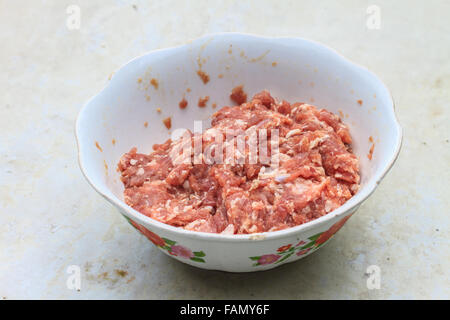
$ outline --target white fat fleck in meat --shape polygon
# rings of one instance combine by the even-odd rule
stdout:
[[[152,161],[147,163],[145,166],[147,167],[152,166],[156,166],[157,164],[157,162],[154,158]]]
[[[286,135],[286,138],[300,134],[301,134],[302,131],[299,129],[292,129],[294,130],[290,130]]]
[[[271,167],[262,167],[259,172],[258,178],[261,179],[273,178],[287,174],[286,170],[277,168],[275,169]]]
[[[309,189],[309,188],[306,184],[302,183],[296,183],[294,186],[296,187],[293,190],[295,193],[300,195],[306,193]]]
[[[241,199],[233,199],[230,203],[230,207],[233,208],[237,205],[235,204]]]
[[[137,170],[136,175],[143,175],[145,171],[143,171],[145,170],[141,167]]]
[[[241,126],[246,126],[247,123],[243,120],[239,119],[236,119],[234,123],[238,125],[236,126],[243,127]]]
[[[229,235],[234,234],[234,231],[235,229],[233,224],[229,224],[221,233],[222,234]]]
[[[291,157],[287,154],[282,153],[278,153],[279,158],[280,162],[284,162],[291,159]]]
[[[333,206],[333,204],[331,200],[326,200],[325,205],[325,210],[328,214],[331,210],[332,212]]]
[[[324,136],[317,138],[310,142],[309,147],[311,149],[315,148],[317,146],[324,141],[330,137],[328,135],[324,135]]]
[[[285,175],[280,175],[275,177],[274,179],[278,182],[282,183],[283,182],[291,175],[287,174],[283,174]]]
[[[213,209],[215,209],[211,206],[207,206],[203,207],[203,208],[211,212],[213,212]]]
[[[138,161],[135,159],[131,159],[130,162],[130,164],[134,166]]]

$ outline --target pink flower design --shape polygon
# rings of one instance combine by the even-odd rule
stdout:
[[[296,247],[301,246],[305,244],[306,244],[306,242],[302,240],[302,241],[299,242],[296,246]]]
[[[277,261],[280,257],[280,255],[272,254],[266,254],[268,255],[264,255],[259,258],[258,262],[260,265],[264,265],[273,263]]]
[[[296,255],[299,256],[303,255],[307,253],[312,249],[310,248],[309,248],[302,250],[298,251]]]
[[[195,256],[194,255],[191,250],[180,245],[174,245],[171,247],[171,251],[174,255],[182,257],[188,259],[189,259]]]

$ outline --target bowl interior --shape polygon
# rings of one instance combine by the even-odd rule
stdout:
[[[395,117],[390,93],[379,79],[367,70],[350,62],[332,50],[314,42],[296,38],[282,38],[274,39],[238,34],[220,34],[207,36],[180,47],[155,51],[135,59],[115,73],[104,89],[87,103],[80,114],[77,123],[77,135],[80,152],[80,162],[84,172],[90,181],[102,194],[111,199],[122,200],[123,187],[116,169],[119,158],[135,145],[141,153],[151,153],[153,143],[163,143],[177,127],[193,129],[194,121],[201,120],[207,125],[210,117],[218,108],[232,104],[229,97],[232,88],[242,84],[249,97],[264,89],[269,90],[273,96],[292,102],[302,101],[327,109],[341,116],[349,126],[353,139],[353,150],[360,160],[362,190],[345,205],[350,206],[369,194],[394,160],[398,151],[401,133]],[[197,107],[198,99],[205,96],[210,96],[207,106],[202,108]],[[172,120],[172,129],[168,130],[161,121],[169,116]],[[205,85],[198,73],[199,69],[210,77]],[[179,104],[183,97],[189,102],[187,108],[181,111]],[[372,161],[367,157],[374,142]],[[217,103],[217,109],[211,107]],[[373,137],[373,143],[368,138]]]

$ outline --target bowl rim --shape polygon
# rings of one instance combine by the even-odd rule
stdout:
[[[349,212],[353,212],[371,195],[393,166],[399,155],[403,140],[403,133],[395,109],[395,105],[393,97],[390,91],[381,79],[366,67],[351,61],[334,49],[316,41],[299,37],[284,36],[278,37],[263,36],[249,33],[233,32],[221,32],[217,33],[210,33],[188,41],[180,45],[148,51],[130,60],[117,69],[113,74],[127,67],[135,61],[152,54],[156,52],[171,51],[183,48],[194,43],[203,43],[211,38],[221,37],[225,39],[228,37],[238,36],[245,37],[252,40],[275,41],[300,41],[309,43],[336,55],[344,62],[356,68],[361,72],[369,73],[382,87],[388,93],[389,99],[389,103],[392,109],[393,121],[397,131],[397,138],[395,144],[395,149],[388,162],[375,181],[371,177],[367,183],[360,191],[341,206],[329,213],[319,218],[300,225],[280,230],[267,232],[248,234],[238,234],[230,235],[187,230],[158,221],[143,214],[127,205],[124,201],[116,197],[112,198],[104,191],[102,187],[95,184],[88,174],[83,162],[83,144],[80,139],[81,123],[83,117],[92,102],[111,84],[108,80],[101,90],[87,101],[80,110],[77,117],[75,125],[75,135],[78,152],[77,156],[79,165],[82,173],[90,185],[102,196],[118,208],[130,218],[142,224],[147,224],[155,227],[160,228],[169,233],[175,233],[188,238],[203,240],[211,240],[231,242],[243,242],[259,240],[279,239],[309,231],[319,225],[325,224],[337,217],[344,216]]]

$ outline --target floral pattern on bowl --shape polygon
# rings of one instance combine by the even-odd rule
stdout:
[[[290,244],[284,245],[278,248],[276,253],[267,254],[259,256],[254,256],[248,258],[251,260],[256,262],[252,266],[259,266],[273,264],[277,264],[282,262],[286,260],[290,257],[295,254],[298,256],[303,256],[313,252],[316,250],[331,238],[336,232],[340,230],[345,223],[351,216],[353,214],[350,214],[331,226],[328,230],[314,235],[310,237],[306,240],[302,240],[296,244]]]
[[[145,236],[155,245],[161,249],[166,250],[169,254],[173,256],[191,260],[197,262],[205,263],[205,259],[203,258],[207,255],[202,251],[194,251],[181,245],[177,244],[177,242],[157,235],[143,226],[135,222],[124,215],[128,222]]]

